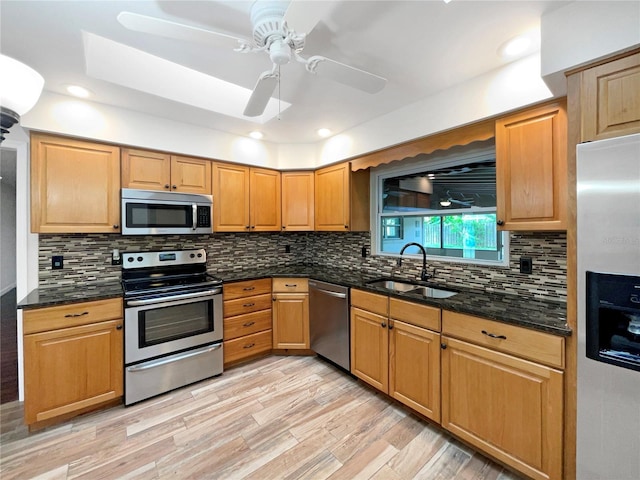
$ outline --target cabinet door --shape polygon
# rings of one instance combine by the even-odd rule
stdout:
[[[351,307],[351,373],[366,382],[385,393],[388,392],[388,360],[389,346],[387,324],[387,318],[367,311]]]
[[[212,186],[211,161],[208,160],[177,156],[171,156],[171,189],[176,192],[212,195]]]
[[[315,230],[324,231],[348,231],[350,226],[349,224],[350,214],[350,167],[349,162],[321,169],[315,172]]]
[[[25,401],[25,423],[31,424],[76,411],[120,397],[123,390],[123,350],[122,319],[34,334],[24,335]]]
[[[273,348],[280,349],[310,349],[309,330],[309,305],[308,294],[303,293],[301,294],[275,294],[273,298]]]
[[[565,102],[555,102],[510,116],[496,121],[496,176],[497,198],[497,221],[500,229],[512,231],[523,230],[566,230],[567,176],[567,124]]]
[[[450,338],[442,337],[445,348],[442,352],[442,426],[469,443],[487,452],[505,463],[535,479],[558,479],[562,477],[563,373],[541,365]]]
[[[440,334],[399,321],[391,320],[392,324],[389,339],[389,394],[401,402],[436,422],[440,422]]]
[[[170,178],[171,166],[170,155],[157,152],[153,152],[128,149],[122,149],[122,188],[169,191],[171,189]]]
[[[582,75],[583,95],[582,126],[582,141],[591,141],[632,134],[640,132],[640,52],[636,54],[585,70]]]
[[[288,231],[312,231],[314,228],[314,172],[284,172],[281,174],[282,194],[282,229]]]
[[[280,172],[271,170],[251,168],[250,173],[250,225],[251,231],[277,231],[281,230],[281,185]]]
[[[214,163],[212,178],[214,219],[213,217],[214,232],[240,232],[249,230],[249,168],[237,165]]]
[[[31,230],[35,233],[114,233],[120,231],[120,151],[118,147],[32,133],[31,142]]]

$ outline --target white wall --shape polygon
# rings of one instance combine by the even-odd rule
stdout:
[[[544,15],[541,20],[541,53],[542,57],[541,72],[545,81],[556,95],[565,95],[566,89],[565,72],[618,52],[640,45],[640,1],[620,1],[588,2],[582,1],[573,3]]]
[[[10,149],[2,148],[0,152],[0,176],[2,176],[0,183],[0,295],[4,294],[16,287],[16,195],[15,182],[16,152]]]

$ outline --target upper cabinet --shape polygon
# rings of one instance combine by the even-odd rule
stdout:
[[[123,149],[122,154],[122,184],[123,188],[170,191],[184,193],[211,194],[211,161],[207,160],[166,154],[158,152]]]
[[[281,175],[282,199],[282,231],[314,231],[314,173],[310,171],[302,172],[283,172]]]
[[[268,231],[281,231],[281,197],[280,172],[272,170],[229,164],[213,163],[214,231],[219,232]]]
[[[315,231],[369,231],[369,170],[351,171],[351,163],[347,162],[319,169],[315,173]]]
[[[496,168],[497,220],[499,229],[512,231],[523,230],[566,230],[567,152],[567,126],[566,103],[563,99],[498,119],[496,123]]]
[[[31,134],[31,231],[35,233],[111,233],[120,231],[120,148],[113,146],[36,133]]]
[[[587,69],[582,72],[582,93],[581,97],[582,109],[582,127],[581,142],[591,141],[636,133],[640,132],[640,52],[629,56]]]

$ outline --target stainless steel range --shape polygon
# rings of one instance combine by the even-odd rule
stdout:
[[[206,253],[204,249],[192,250],[128,253],[123,254],[122,278],[125,306],[125,406],[173,389],[223,373],[223,346],[222,281],[206,273]]]

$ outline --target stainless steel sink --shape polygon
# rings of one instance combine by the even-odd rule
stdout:
[[[368,282],[366,283],[371,286],[385,289],[391,291],[401,293],[415,293],[428,298],[447,298],[456,295],[458,292],[419,285],[406,282],[386,279],[381,279]]]
[[[431,287],[419,286],[409,291],[411,293],[417,293],[425,297],[432,298],[447,298],[455,295],[459,292],[457,292],[446,290],[439,289]]]
[[[399,281],[391,280],[378,280],[374,281],[368,282],[366,283],[371,286],[378,287],[397,292],[405,292],[413,290],[418,287],[416,285]]]

